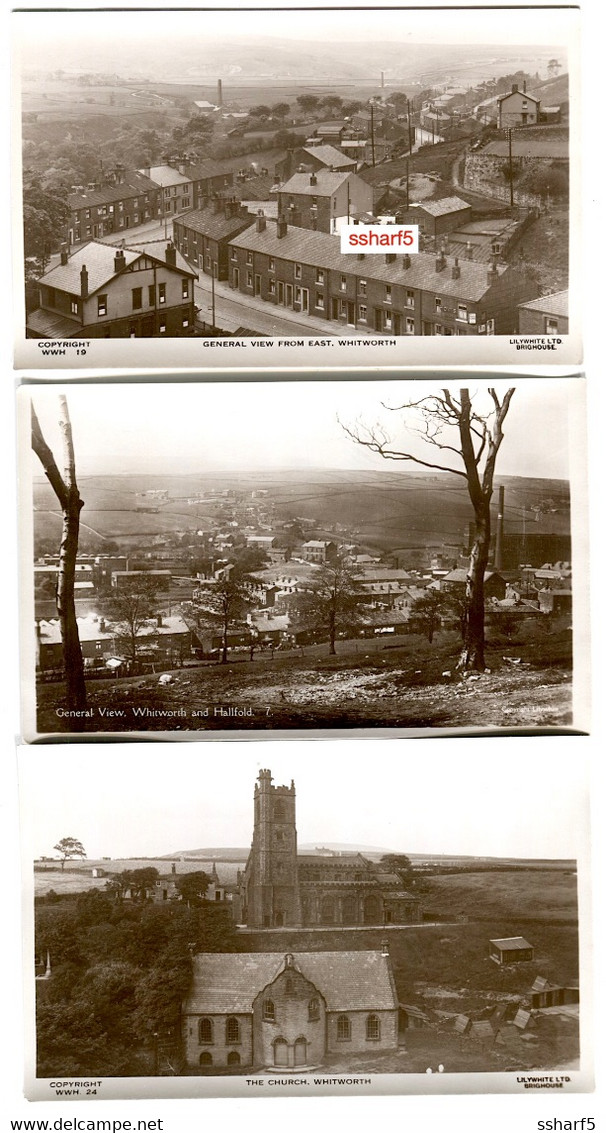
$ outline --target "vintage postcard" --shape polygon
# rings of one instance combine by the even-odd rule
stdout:
[[[207,739],[318,735],[419,735],[506,731],[585,731],[588,727],[587,506],[583,378],[438,384],[434,381],[313,381],[192,383],[23,384],[19,390],[23,735],[28,741],[69,735]]]
[[[151,10],[19,11],[14,14],[14,127],[18,160],[14,168],[16,364],[29,370],[165,369],[198,371],[322,367],[348,369],[475,365],[576,367],[581,363],[579,13],[575,6],[508,7],[409,9]]]
[[[567,740],[482,740],[478,745],[429,743],[422,760],[400,759],[384,746],[369,763],[360,746],[275,743],[267,760],[251,745],[233,744],[228,762],[211,760],[195,745],[171,749],[169,792],[165,747],[156,744],[104,747],[102,774],[89,749],[73,746],[22,749],[19,768],[22,811],[27,1037],[26,1095],[37,1100],[346,1094],[513,1093],[561,1102],[562,1094],[592,1089],[590,938],[586,769],[582,759],[571,760]],[[494,781],[506,747],[507,774]]]

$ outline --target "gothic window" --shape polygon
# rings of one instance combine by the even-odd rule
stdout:
[[[199,1064],[202,1066],[207,1066],[212,1065],[213,1060],[211,1052],[205,1051],[200,1054],[199,1059]]]
[[[354,895],[349,895],[343,898],[342,909],[343,923],[348,924],[354,924],[357,920],[357,901]]]
[[[263,1020],[268,1021],[275,1022],[275,1006],[274,1002],[270,999],[266,999],[263,1004]]]
[[[351,1023],[349,1017],[345,1015],[340,1015],[337,1019],[337,1041],[347,1041],[351,1040]]]
[[[293,981],[291,977],[287,977],[285,980],[285,994],[290,995],[294,994],[294,986]]]
[[[240,1024],[238,1019],[234,1017],[229,1017],[226,1022],[226,1043],[240,1043]]]
[[[308,1005],[308,1017],[309,1021],[317,1021],[320,1016],[320,1007],[319,1000],[315,997],[310,999]]]
[[[241,1061],[239,1052],[235,1051],[231,1051],[228,1055],[227,1060],[227,1065],[239,1065]]]
[[[274,819],[277,821],[284,821],[285,815],[284,804],[282,800],[277,800],[274,807]]]
[[[331,896],[326,896],[322,898],[321,907],[321,921],[325,924],[331,924],[335,922],[335,899]]]
[[[288,1045],[285,1039],[279,1036],[274,1042],[274,1062],[275,1066],[288,1066]]]
[[[207,1018],[201,1018],[198,1023],[198,1039],[199,1043],[210,1044],[213,1042],[213,1023],[211,1019]]]
[[[366,1024],[366,1040],[380,1040],[380,1020],[378,1016],[372,1014],[367,1017]]]

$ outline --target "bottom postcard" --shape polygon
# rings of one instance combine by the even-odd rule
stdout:
[[[588,790],[581,756],[570,760],[570,738],[519,739],[452,740],[448,751],[435,739],[402,753],[402,744],[275,742],[260,761],[255,745],[229,744],[229,760],[217,760],[204,745],[104,747],[101,758],[85,746],[24,748],[20,751],[27,1019],[26,1096],[34,1100],[201,1097],[261,1095],[575,1092],[591,1090],[588,855]]]

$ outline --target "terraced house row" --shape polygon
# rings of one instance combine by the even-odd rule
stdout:
[[[229,284],[234,290],[301,313],[308,313],[328,320],[392,335],[485,335],[513,333],[517,330],[518,304],[536,297],[539,289],[519,272],[493,259],[490,265],[429,254],[342,255],[337,238],[324,233],[289,226],[282,217],[274,225],[259,215],[254,225],[229,240]]]

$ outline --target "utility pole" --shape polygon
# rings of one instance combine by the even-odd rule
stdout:
[[[213,332],[215,329],[215,320],[216,316],[215,305],[215,266],[214,261],[211,266],[211,292],[212,314],[212,326]]]
[[[510,197],[510,207],[514,207],[514,194],[513,177],[512,154],[512,129],[508,127],[507,135],[508,133],[508,144],[509,166]]]
[[[374,104],[371,100],[370,104],[371,128],[371,143],[372,165],[373,169],[375,166],[375,147],[374,124]]]

